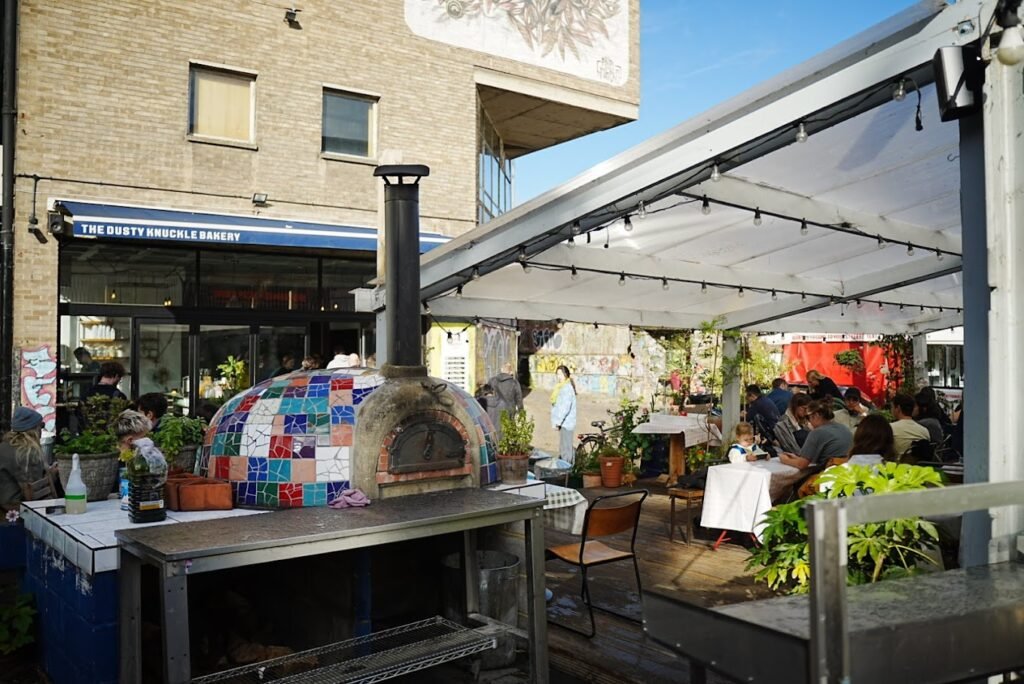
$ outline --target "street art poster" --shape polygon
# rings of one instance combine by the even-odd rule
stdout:
[[[574,76],[621,86],[629,79],[629,0],[405,0],[405,19],[413,34],[443,43],[570,74]]]
[[[35,410],[43,416],[45,429],[51,432],[55,430],[57,394],[57,360],[49,344],[31,348],[22,348],[20,354],[20,384],[21,404]]]

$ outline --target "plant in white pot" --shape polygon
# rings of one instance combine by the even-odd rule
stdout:
[[[516,411],[502,411],[500,416],[501,428],[501,434],[498,445],[498,456],[499,470],[503,483],[526,483],[529,460],[532,450],[532,441],[535,427],[533,419],[523,410]]]

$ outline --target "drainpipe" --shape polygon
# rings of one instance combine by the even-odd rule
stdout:
[[[2,165],[2,209],[0,213],[0,427],[6,430],[10,424],[13,399],[14,354],[13,343],[13,311],[14,209],[16,102],[16,69],[18,0],[5,0],[3,10],[3,50],[2,122],[0,133],[3,146]]]

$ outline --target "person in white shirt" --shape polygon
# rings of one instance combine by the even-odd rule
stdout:
[[[351,356],[341,347],[337,347],[335,350],[335,356],[326,366],[327,369],[335,369],[348,368],[352,366]]]
[[[913,443],[919,440],[929,441],[930,437],[928,429],[917,422],[913,418],[915,403],[913,398],[905,394],[896,394],[892,400],[894,420],[891,426],[894,436],[894,448],[897,459],[907,452]]]
[[[754,428],[748,423],[741,422],[736,425],[734,435],[736,442],[730,448],[727,455],[730,463],[741,463],[749,461],[754,461],[767,455],[755,442]]]

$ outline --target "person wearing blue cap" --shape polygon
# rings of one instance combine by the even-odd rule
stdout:
[[[0,508],[8,509],[17,508],[22,499],[22,484],[34,482],[44,476],[43,452],[40,444],[43,421],[43,417],[33,409],[25,407],[17,407],[13,413],[10,430],[0,442]]]

